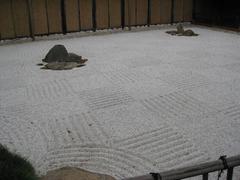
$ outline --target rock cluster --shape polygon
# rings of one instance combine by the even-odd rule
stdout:
[[[62,70],[67,70],[72,69],[76,67],[79,67],[84,66],[86,61],[88,61],[87,59],[83,59],[82,56],[72,53],[68,53],[67,49],[62,45],[56,45],[52,48],[51,48],[45,57],[42,61],[47,64],[37,64],[39,65],[43,65],[42,69]]]
[[[173,30],[174,31],[167,31],[165,32],[172,35],[183,36],[198,36],[198,34],[194,33],[194,31],[190,29],[186,30],[184,30],[183,26],[180,24],[178,24],[177,27],[177,31]]]

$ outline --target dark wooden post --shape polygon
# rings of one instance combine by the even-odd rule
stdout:
[[[128,1],[128,25],[130,31],[131,29],[131,9],[130,0],[126,0]]]
[[[171,3],[171,24],[175,23],[174,22],[174,1],[176,0],[172,0]]]
[[[121,0],[121,26],[123,30],[125,27],[125,0]]]
[[[192,9],[192,22],[194,23],[196,19],[196,0],[193,0]]]
[[[227,180],[232,180],[233,174],[233,167],[231,168],[229,168],[227,172]]]
[[[93,30],[95,33],[96,29],[96,0],[92,0],[92,22]]]
[[[208,180],[208,173],[204,174],[203,173],[202,178],[204,180]]]
[[[63,34],[66,34],[67,30],[66,19],[65,4],[65,0],[61,0],[61,10],[62,24],[62,30]]]
[[[148,14],[147,21],[147,25],[150,26],[151,22],[151,9],[152,1],[150,0],[148,0]]]
[[[29,23],[29,28],[30,36],[34,42],[34,40],[35,40],[33,23],[32,8],[32,1],[31,0],[27,0],[28,13]]]

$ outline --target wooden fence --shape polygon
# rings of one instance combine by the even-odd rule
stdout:
[[[213,179],[219,180],[223,172],[223,170],[227,170],[227,173],[226,180],[232,180],[233,178],[233,173],[234,167],[240,166],[240,155],[239,155],[227,158],[225,157],[227,156],[221,156],[218,160],[200,164],[193,166],[180,168],[178,169],[167,171],[159,173],[151,173],[146,175],[135,177],[123,179],[124,180],[179,180],[192,177],[201,176],[202,176],[202,180],[208,180],[209,178],[209,173],[218,171],[218,176]],[[236,178],[239,179],[239,177]]]
[[[155,24],[166,24],[175,22],[192,21],[192,0],[0,0],[0,39],[8,39],[22,37],[28,37],[38,35],[46,35],[56,33],[63,33],[112,28],[118,28],[128,26],[148,25]]]

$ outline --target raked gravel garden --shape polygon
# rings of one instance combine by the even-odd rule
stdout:
[[[148,30],[117,33],[107,33],[95,36],[47,39],[33,42],[11,43],[0,43],[0,144],[6,145],[10,150],[19,154],[31,162],[39,175],[44,175],[49,171],[64,167],[76,167],[94,172],[108,174],[118,179],[176,168],[217,159],[221,155],[232,156],[240,153],[240,34],[197,26],[190,26],[199,36],[190,37],[174,36],[164,33],[173,27]],[[85,66],[69,70],[59,71],[45,70],[36,65],[44,58],[49,49],[58,44],[62,44],[70,51],[88,59]],[[240,171],[236,170],[235,179],[239,179]]]

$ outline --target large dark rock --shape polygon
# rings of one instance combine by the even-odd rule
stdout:
[[[83,57],[76,54],[72,53],[68,53],[66,48],[62,45],[55,45],[54,47],[50,49],[46,56],[42,61],[47,63],[58,62],[69,62],[84,63],[88,60],[81,58]]]
[[[67,61],[69,56],[67,51],[65,47],[62,45],[55,45],[54,47],[50,49],[46,56],[42,61],[45,62],[49,63],[52,62],[63,62]]]
[[[40,65],[45,65],[41,68],[43,69],[62,70],[67,70],[72,69],[76,67],[80,67],[86,65],[84,64],[87,60],[88,59],[83,59],[81,58],[83,57],[73,53],[68,53],[66,49],[63,45],[55,45],[54,47],[50,49],[46,56],[42,61],[48,63],[46,64],[37,64]]]

